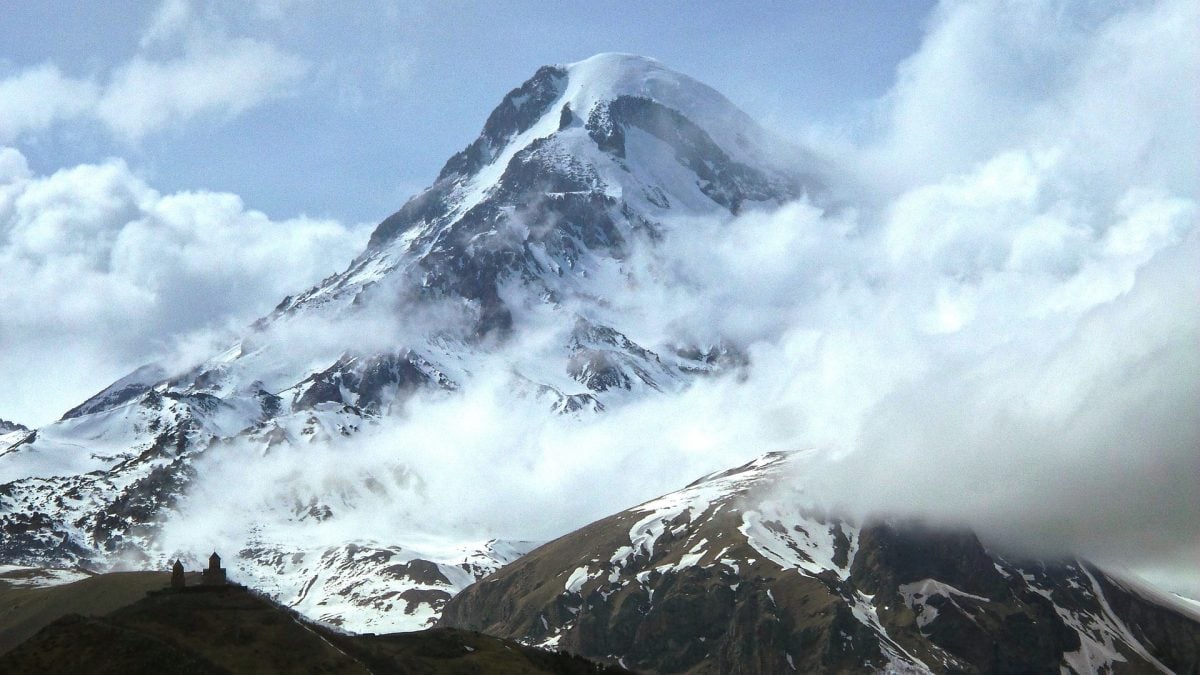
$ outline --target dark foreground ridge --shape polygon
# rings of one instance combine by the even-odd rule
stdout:
[[[8,653],[0,655],[0,673],[257,673],[280,672],[362,673],[617,673],[626,671],[593,663],[580,657],[532,648],[472,631],[444,628],[404,634],[347,636],[307,622],[298,615],[243,587],[232,584],[150,592],[141,600],[103,616],[67,615],[59,618]]]

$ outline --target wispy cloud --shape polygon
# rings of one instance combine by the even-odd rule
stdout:
[[[186,33],[187,29],[195,20],[195,14],[193,6],[190,0],[163,0],[151,16],[149,23],[143,33],[140,44],[143,49],[159,44],[168,42]]]
[[[0,80],[0,142],[10,142],[65,122],[84,120],[98,122],[119,140],[132,144],[149,135],[203,116],[227,118],[294,92],[312,70],[310,62],[267,41],[245,37],[229,37],[221,27],[198,17],[187,2],[168,0],[157,9],[144,33],[138,55],[96,76],[76,77],[65,74],[52,62],[22,70]]]
[[[63,120],[76,118],[85,115],[93,108],[98,97],[99,87],[93,82],[66,77],[55,65],[45,64],[37,67],[30,68],[0,80],[0,142],[11,141],[26,133],[42,131]]]
[[[309,72],[309,64],[303,59],[264,42],[244,38],[192,43],[182,57],[163,61],[138,57],[114,71],[92,111],[114,134],[133,143],[146,135],[205,114],[232,117],[261,104],[287,94]]]

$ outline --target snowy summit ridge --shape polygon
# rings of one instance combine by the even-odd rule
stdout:
[[[656,188],[677,196],[691,195],[693,177],[680,172],[671,173],[670,155],[662,156],[660,148],[649,148],[635,158],[627,158],[624,131],[632,127],[672,146],[678,160],[689,154],[679,140],[705,145],[710,159],[744,167],[758,166],[793,184],[776,194],[758,194],[765,201],[794,193],[798,180],[783,175],[796,168],[799,151],[761,167],[786,147],[715,90],[684,75],[671,71],[656,60],[625,54],[602,54],[565,66],[545,66],[521,86],[509,92],[488,119],[478,139],[446,162],[435,185],[414,199],[396,215],[384,221],[371,238],[371,249],[382,245],[427,212],[423,207],[430,201],[449,201],[456,215],[464,215],[503,188],[507,178],[515,178],[513,161],[522,163],[552,147],[569,166],[560,167],[564,173],[582,169],[594,188],[602,184],[608,197],[637,199],[639,193]],[[699,198],[687,204],[697,212],[712,212],[715,204]],[[671,205],[652,198],[643,207],[670,209]],[[700,183],[725,177],[714,175],[699,175]],[[710,200],[718,206],[730,207],[719,198]]]

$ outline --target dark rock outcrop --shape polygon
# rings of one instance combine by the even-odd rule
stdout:
[[[21,424],[0,418],[0,434],[5,434],[17,431],[30,431],[27,427]]]

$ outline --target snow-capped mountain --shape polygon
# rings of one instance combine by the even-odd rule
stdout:
[[[808,508],[779,482],[803,474],[804,455],[774,454],[590,525],[545,546],[450,518],[466,499],[415,468],[411,442],[391,424],[432,411],[427,402],[464,400],[484,384],[549,418],[579,421],[616,413],[629,403],[682,393],[699,378],[744,369],[752,356],[735,340],[696,321],[675,324],[670,290],[686,295],[690,280],[664,242],[698,222],[733,226],[738,216],[800,200],[835,209],[832,171],[815,158],[772,137],[717,92],[650,59],[606,53],[568,66],[546,66],[502,99],[475,141],[449,159],[434,183],[377,226],[367,247],[344,272],[294,295],[216,352],[179,363],[148,365],[122,378],[41,429],[0,424],[0,564],[162,568],[179,556],[193,569],[218,544],[233,577],[318,620],[359,631],[409,630],[445,621],[652,670],[854,670],[1015,671],[1188,669],[1200,655],[1197,625],[1144,590],[1080,562],[1035,566],[1005,560],[984,549],[973,535],[886,522],[858,524]],[[426,422],[432,435],[472,420],[441,418]],[[485,494],[487,509],[512,507]],[[553,450],[569,463],[571,446]]]
[[[0,456],[0,562],[157,566],[176,556],[206,556],[184,548],[186,535],[164,540],[163,530],[198,508],[189,493],[202,463],[251,466],[262,458],[292,463],[302,473],[308,448],[327,443],[351,452],[351,441],[381,419],[402,414],[411,396],[468,389],[480,372],[502,371],[513,396],[540,401],[549,415],[599,412],[640,396],[681,390],[694,377],[743,365],[747,357],[717,335],[639,334],[621,298],[655,262],[655,246],[666,230],[690,218],[731,219],[735,214],[805,198],[825,199],[819,162],[772,137],[717,92],[650,59],[607,53],[569,66],[547,66],[508,94],[488,118],[479,137],[448,161],[435,182],[377,227],[366,250],[342,273],[283,301],[222,352],[180,368],[148,365],[119,380],[42,429],[5,431]],[[363,495],[421,490],[421,477],[399,473],[351,476],[325,491],[278,490],[240,541],[233,571],[313,616],[355,628],[406,628],[427,625],[450,595],[528,549],[529,543],[437,537],[418,522],[384,524],[370,540],[314,542],[308,535],[326,520],[362,507]],[[202,541],[211,523],[199,524],[194,539]]]
[[[449,160],[434,183],[377,226],[367,247],[345,271],[290,297],[216,353],[178,364],[150,364],[122,378],[42,429],[0,424],[0,564],[162,568],[179,556],[194,569],[218,544],[233,577],[316,619],[357,631],[411,630],[446,621],[655,671],[718,669],[740,663],[767,673],[794,669],[1005,670],[1186,669],[1200,653],[1197,625],[1138,588],[1083,563],[1026,566],[993,556],[971,534],[925,531],[902,524],[852,523],[807,508],[779,485],[779,477],[801,475],[804,455],[772,455],[585,527],[546,546],[432,514],[453,514],[468,495],[450,493],[413,467],[407,438],[381,431],[435,402],[462,399],[485,384],[549,417],[576,420],[613,413],[632,402],[683,393],[696,379],[744,368],[751,355],[721,333],[645,317],[679,311],[645,288],[689,288],[663,242],[697,222],[733,223],[736,216],[800,200],[833,207],[831,171],[813,157],[774,138],[715,91],[650,59],[606,53],[572,65],[544,67],[502,99],[475,140]]]
[[[702,478],[687,487],[596,522],[538,548],[457,595],[443,611],[442,623],[558,648],[648,672],[1068,672],[1193,672],[1200,662],[1200,612],[1183,601],[1114,577],[1078,559],[1054,564],[1011,562],[985,549],[971,532],[928,529],[914,523],[854,523],[808,507],[795,486],[813,452],[767,454],[744,466]]]

